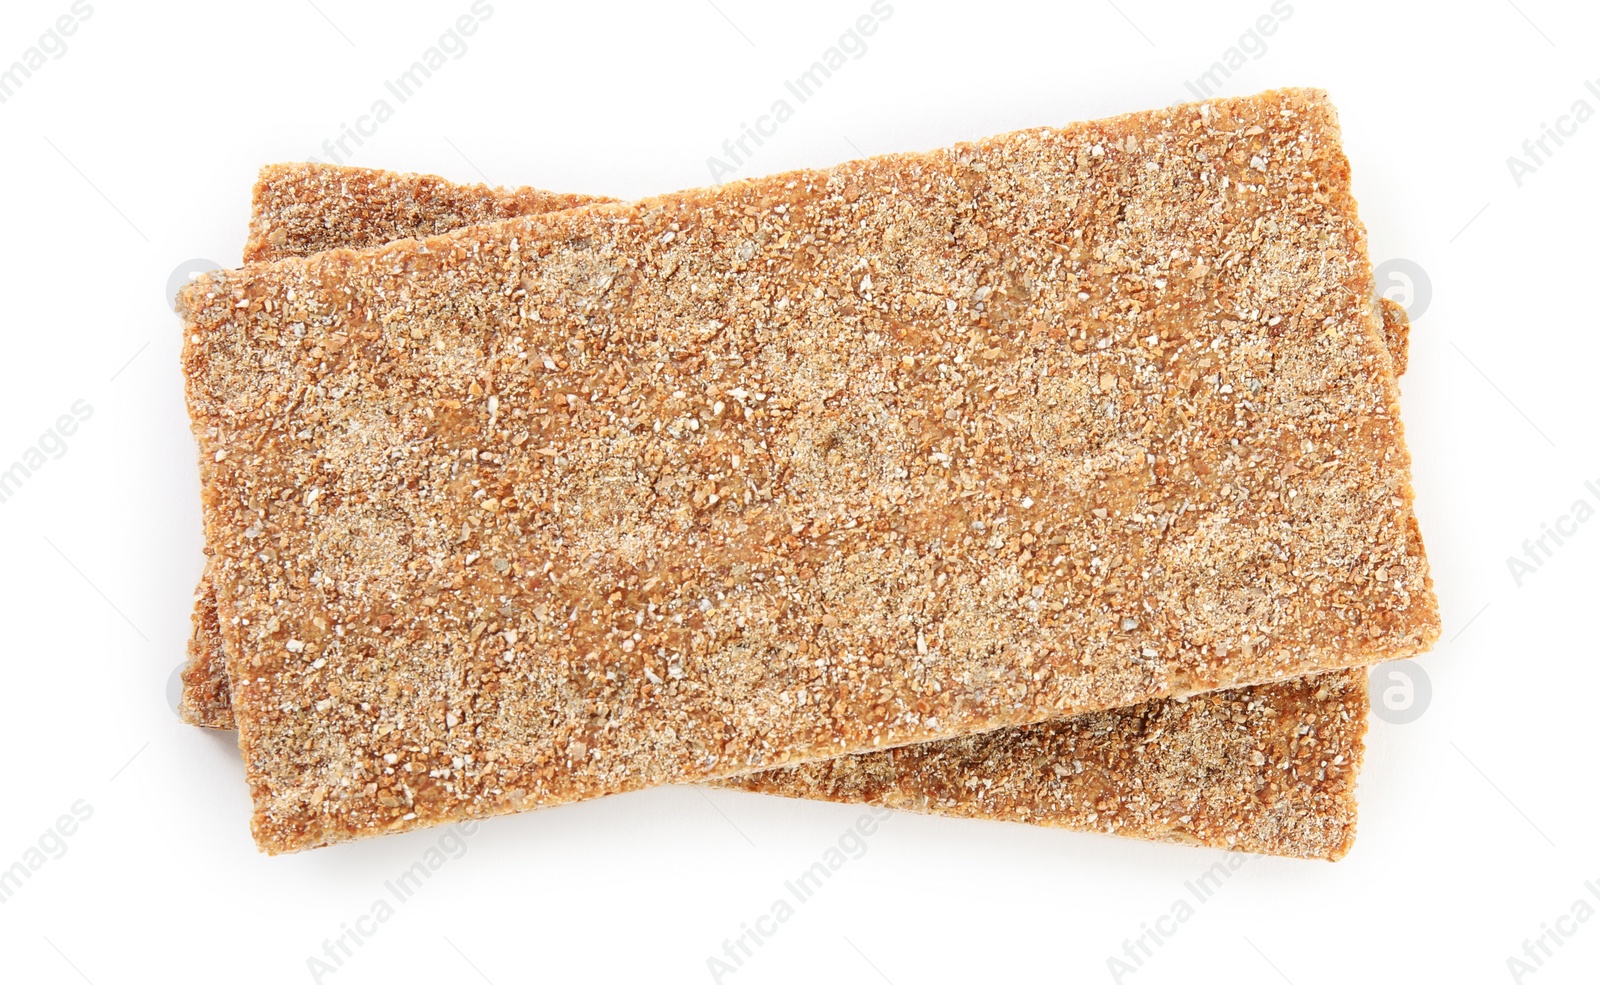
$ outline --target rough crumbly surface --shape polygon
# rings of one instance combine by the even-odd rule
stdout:
[[[604,197],[554,193],[528,187],[512,189],[458,184],[437,176],[313,163],[288,163],[263,166],[252,191],[252,206],[244,261],[261,262],[337,249],[360,249],[408,238],[422,238],[449,232],[466,226],[615,200]],[[196,590],[196,602],[179,714],[188,724],[217,729],[235,728],[209,565]]]
[[[1366,718],[1366,676],[1357,670],[1155,703],[1058,721],[758,773],[721,783],[758,792],[812,799],[875,803],[941,814],[1009,820],[1297,857],[1338,859],[1353,840],[1356,812],[1355,785]],[[191,661],[185,680],[187,721],[215,728],[233,728],[214,594],[207,571],[198,593]],[[258,205],[284,200],[275,189],[280,181],[293,181],[302,204],[343,197],[352,168],[318,168],[322,181],[311,185],[303,168],[265,168],[254,198]],[[1403,308],[1384,300],[1385,335],[1398,376],[1405,366],[1406,326]],[[369,185],[378,195],[406,180],[396,176]],[[332,249],[339,246],[337,227],[326,231]],[[369,202],[381,215],[389,203]],[[295,215],[317,215],[316,207]]]
[[[460,185],[432,176],[308,163],[271,165],[263,169],[254,190],[251,222],[244,252],[246,262],[307,255],[331,249],[374,247],[400,239],[445,233],[465,226],[608,201],[603,197],[553,193],[530,188],[509,190],[480,185]]]
[[[930,154],[892,156],[647,200],[528,217],[358,253],[341,250],[211,277],[185,290],[187,392],[201,446],[220,609],[259,842],[270,851],[915,742],[1418,653],[1437,636],[1437,614],[1414,523],[1394,382],[1333,112],[1320,92],[1294,90],[989,139]]]
[[[1404,307],[1391,299],[1379,297],[1379,302],[1381,309],[1385,346],[1391,356],[1395,376],[1399,377],[1406,372],[1408,361],[1410,325],[1408,315]]]
[[[1339,859],[1353,844],[1357,814],[1355,790],[1369,705],[1365,671],[1350,670],[1182,699],[1168,699],[1133,708],[783,768],[718,782],[725,786],[790,797],[876,805],[940,815],[1012,821],[1293,857]]]
[[[488,220],[541,213],[569,207],[584,196],[560,195],[531,188],[508,189],[455,184],[436,176],[399,173],[333,165],[308,163],[264,165],[252,192],[251,236],[246,248],[246,260],[269,261],[332,249],[370,247],[386,241],[373,238],[386,230],[394,233],[392,239],[424,238]],[[186,694],[181,710],[186,723],[214,729],[234,729],[220,631],[217,627],[215,592],[207,569],[197,587],[188,665],[182,677]],[[1397,378],[1407,371],[1409,322],[1405,308],[1389,298],[1379,298],[1385,344]],[[614,201],[595,197],[594,202]]]
[[[223,654],[224,643],[218,619],[215,597],[208,566],[196,590],[191,636],[188,645],[188,663],[180,677],[182,688],[178,710],[181,719],[189,724],[218,729],[234,728],[230,690]]]
[[[873,803],[937,814],[1006,820],[1295,857],[1337,859],[1347,852],[1356,830],[1355,783],[1366,719],[1366,674],[1350,671],[1179,699],[883,752],[856,755],[716,782],[757,792],[810,799]],[[191,665],[185,676],[185,719],[211,728],[233,728],[215,599],[207,571],[197,595]],[[324,166],[314,186],[302,168],[265,168],[254,198],[259,206],[285,198],[275,189],[282,180],[294,183],[299,203],[342,199],[353,169]],[[1407,325],[1403,307],[1384,299],[1384,332],[1397,375],[1404,371]],[[379,195],[407,181],[405,175],[364,184]],[[325,231],[324,248],[340,247],[337,227]],[[366,203],[381,214],[391,207],[382,200]],[[317,215],[314,208],[296,210],[296,216]],[[423,211],[426,228],[439,220]],[[482,188],[483,196],[507,194]]]

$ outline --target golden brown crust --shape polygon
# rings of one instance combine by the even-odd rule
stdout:
[[[362,253],[337,252],[214,278],[185,292],[189,397],[208,474],[208,535],[219,552],[219,590],[260,842],[272,850],[971,731],[1417,652],[1437,635],[1437,617],[1413,525],[1390,361],[1381,348],[1370,274],[1331,111],[1319,94],[1293,91],[998,138],[930,155],[903,155],[657,199],[518,220]]]

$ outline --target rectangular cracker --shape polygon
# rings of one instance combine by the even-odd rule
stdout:
[[[217,277],[185,293],[191,407],[203,450],[231,676],[263,847],[283,851],[358,835],[899,744],[1414,653],[1438,633],[1413,519],[1392,381],[1331,108],[1318,93],[1291,91],[1002,137],[929,155],[903,155],[646,201],[521,219],[362,253],[333,253]]]
[[[246,262],[262,262],[337,249],[364,248],[399,239],[425,237],[500,218],[539,214],[585,204],[616,200],[602,197],[552,193],[532,188],[509,189],[451,183],[442,177],[310,163],[265,165],[253,190],[249,234],[244,252]],[[188,723],[212,729],[234,729],[214,593],[208,569],[197,587],[180,713]],[[1403,306],[1381,297],[1384,340],[1397,377],[1405,373],[1409,326]]]
[[[1356,826],[1355,783],[1365,725],[1365,676],[1357,670],[1175,700],[879,753],[868,753],[715,782],[735,788],[800,798],[873,803],[940,814],[1008,820],[1297,857],[1338,858],[1348,850]],[[448,232],[500,207],[521,215],[548,211],[546,193],[449,184],[434,176],[404,175],[328,165],[273,165],[264,168],[254,191],[249,255],[258,261],[367,244],[345,242],[344,229],[384,228],[402,238]],[[207,574],[197,594],[190,667],[185,674],[184,714],[207,728],[233,728],[213,592]],[[1406,343],[1404,309],[1384,299],[1385,338],[1398,376],[1403,372]]]

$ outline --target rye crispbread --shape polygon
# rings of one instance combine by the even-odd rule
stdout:
[[[268,261],[337,249],[369,247],[392,239],[421,238],[496,219],[546,212],[611,199],[549,193],[533,188],[510,189],[456,184],[438,176],[397,173],[345,166],[308,163],[265,165],[253,190],[246,261]],[[212,729],[234,728],[214,592],[207,569],[197,587],[188,665],[183,674],[185,699],[180,712],[188,723]],[[1405,373],[1409,325],[1404,308],[1392,300],[1381,298],[1384,338],[1397,377]]]
[[[1365,680],[1360,672],[1337,673],[1141,706],[878,753],[868,753],[715,782],[722,785],[785,796],[890,805],[932,813],[1014,821],[1297,857],[1338,858],[1353,839],[1356,811],[1354,787],[1365,723]],[[257,238],[296,244],[303,254],[356,245],[342,241],[342,224],[324,222],[323,215],[393,217],[393,196],[414,204],[412,225],[392,224],[397,239],[452,230],[460,215],[481,215],[485,207],[542,201],[534,191],[452,186],[445,202],[482,198],[487,206],[441,212],[424,191],[444,180],[428,176],[381,174],[329,165],[275,165],[264,168],[255,190],[252,226]],[[185,674],[185,715],[191,722],[214,728],[233,728],[213,593],[206,575],[197,596],[191,666]],[[1406,324],[1403,307],[1384,299],[1385,336],[1397,376],[1405,370]],[[256,259],[279,259],[267,248]],[[365,217],[356,228],[372,228]]]
[[[245,617],[231,661],[264,844],[278,850],[418,823],[960,732],[1417,651],[1437,630],[1414,530],[1388,367],[1330,110],[1315,93],[1288,92],[984,141],[978,145],[463,231],[440,240],[274,265],[189,290],[191,401],[216,485],[209,515],[224,602]],[[360,741],[368,731],[412,760],[439,756],[430,737],[470,719],[483,754],[401,784]],[[454,618],[474,644],[500,620],[548,638],[535,661],[512,642],[506,667],[443,643]],[[656,591],[650,641],[580,617]],[[368,670],[423,671],[389,630],[413,631],[451,673],[364,677]],[[453,448],[444,470],[409,468],[386,453],[406,440]],[[450,575],[512,543],[497,593]],[[507,707],[532,698],[531,679],[570,701],[539,724]],[[427,497],[463,524],[460,552],[416,508]],[[552,351],[493,345],[489,325],[512,325]],[[716,388],[690,401],[647,380],[672,368],[682,384]],[[576,572],[616,583],[612,595],[573,595]],[[588,602],[563,627],[541,599]],[[632,468],[656,474],[655,498],[634,497]],[[607,488],[609,467],[634,450],[622,489]],[[476,473],[488,509],[458,502]],[[719,457],[687,486],[682,473],[708,451]],[[791,352],[773,332],[777,322],[809,343]],[[562,500],[604,529],[562,522]],[[675,539],[655,553],[634,524]],[[638,731],[607,725],[635,713],[653,720]],[[512,403],[503,437],[494,429],[503,393]],[[406,480],[380,490],[356,472]],[[762,635],[782,607],[790,631]],[[466,683],[465,718],[446,699]],[[717,539],[726,546],[711,560],[693,550]],[[333,727],[311,731],[289,709]],[[1095,541],[1126,552],[1098,558]]]

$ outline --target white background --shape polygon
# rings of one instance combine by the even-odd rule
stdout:
[[[315,155],[470,6],[468,0],[195,4],[96,1],[81,30],[0,109],[0,469],[16,459],[80,398],[94,416],[0,511],[0,750],[0,869],[16,861],[78,800],[94,814],[0,911],[0,980],[23,982],[312,981],[307,963],[439,837],[428,831],[277,859],[257,854],[247,832],[248,803],[233,738],[181,726],[168,705],[169,676],[182,658],[201,550],[195,454],[180,396],[179,330],[164,298],[168,275],[190,257],[237,264],[256,167]],[[1600,482],[1595,294],[1600,118],[1585,123],[1518,187],[1505,160],[1582,97],[1599,112],[1600,18],[1591,3],[1473,0],[1463,4],[1282,0],[1293,13],[1222,90],[1239,95],[1282,84],[1325,86],[1336,100],[1375,259],[1409,258],[1427,273],[1432,299],[1416,319],[1403,398],[1421,521],[1444,610],[1444,640],[1422,663],[1433,682],[1432,705],[1411,725],[1372,723],[1357,847],[1341,864],[1253,858],[1127,982],[1513,981],[1506,960],[1600,882],[1593,708],[1600,522],[1589,522],[1518,588],[1505,561]],[[691,789],[665,789],[490,822],[327,981],[710,981],[706,963],[855,821],[862,809]],[[868,0],[520,4],[494,0],[492,19],[350,159],[356,164],[626,197],[706,183],[711,156],[868,9]],[[897,815],[728,982],[1113,981],[1107,961],[1222,853],[1012,825]],[[1269,0],[936,4],[893,0],[893,16],[739,174],[758,174],[1169,104],[1269,9]],[[8,0],[0,9],[0,68],[23,54],[71,0]],[[1595,917],[1525,982],[1594,982],[1600,975],[1600,917]]]

